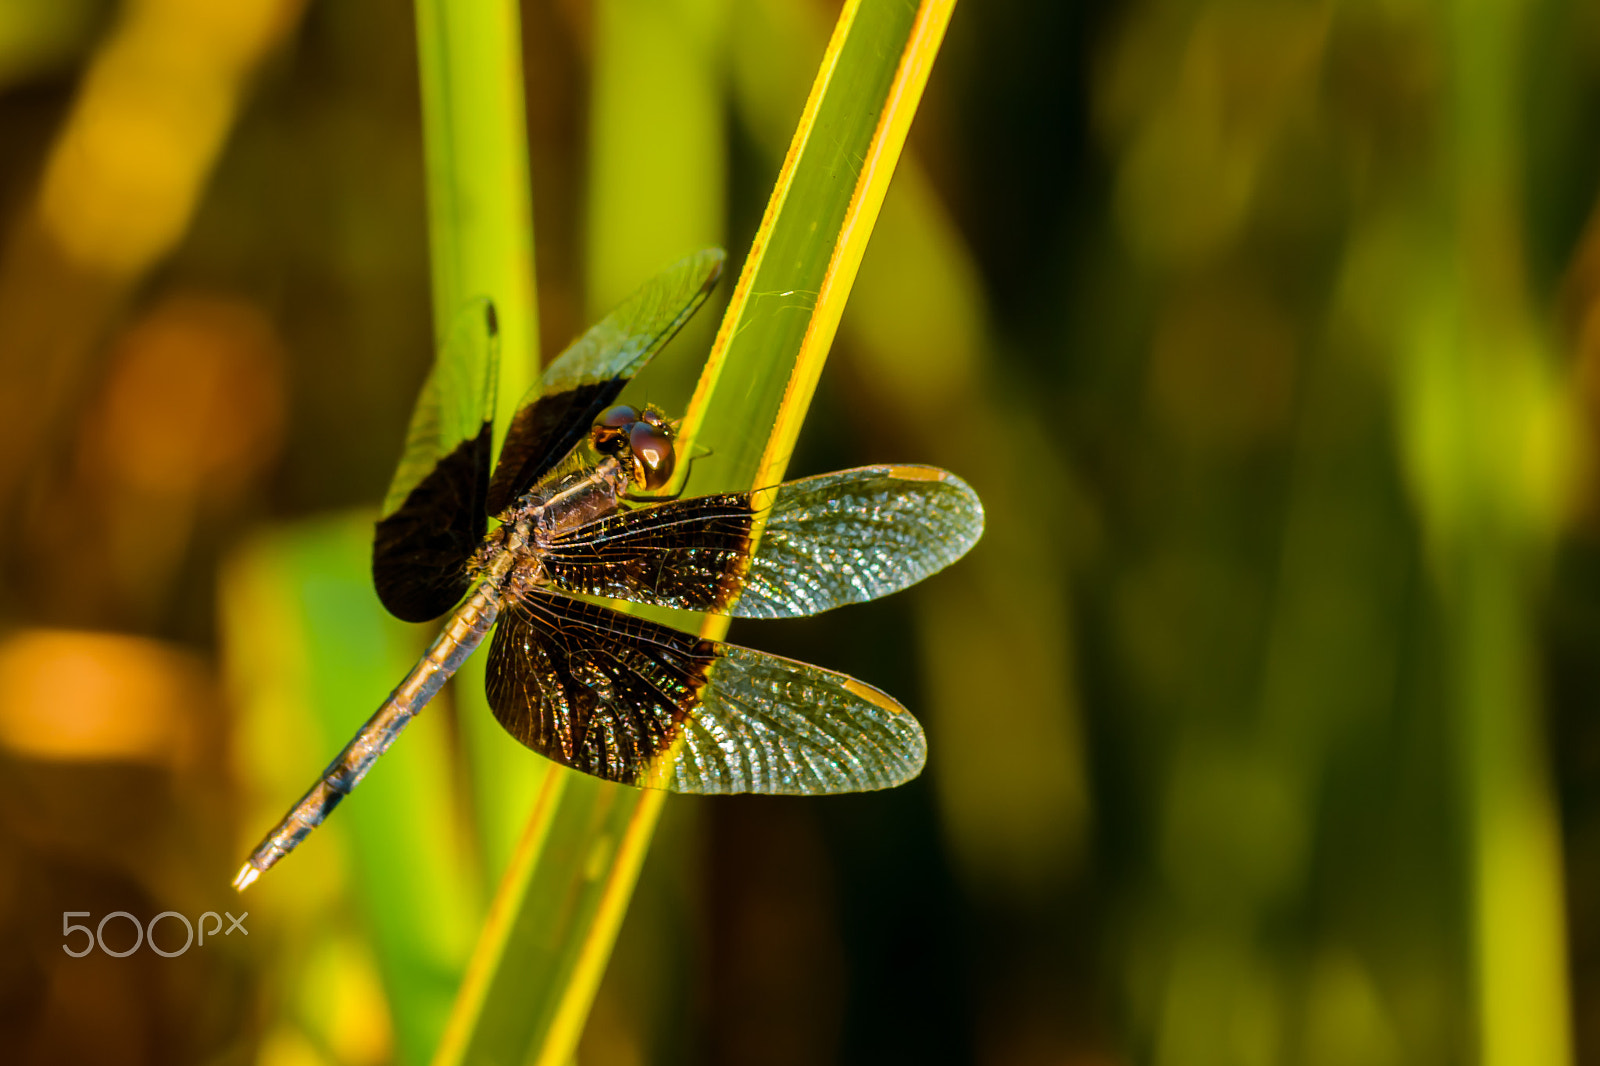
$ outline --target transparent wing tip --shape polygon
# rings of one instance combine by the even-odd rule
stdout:
[[[961,550],[961,554],[973,547],[981,537],[985,526],[985,512],[981,501],[974,490],[965,481],[953,474],[944,471],[944,480],[960,497],[964,521],[962,531],[963,546]]]
[[[709,246],[687,256],[686,260],[697,264],[702,274],[701,290],[708,293],[721,277],[726,262],[726,253],[721,247]]]
[[[947,565],[959,558],[974,546],[981,537],[985,527],[985,512],[980,499],[971,486],[958,476],[939,467],[903,464],[889,467],[889,475],[899,480],[937,483],[942,489],[933,493],[945,518],[949,544],[954,553],[943,565]]]

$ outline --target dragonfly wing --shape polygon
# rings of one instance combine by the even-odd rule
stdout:
[[[741,587],[749,564],[752,511],[749,493],[688,498],[615,514],[555,537],[540,556],[546,576],[554,586],[565,591],[705,612],[724,613]]]
[[[941,469],[917,464],[858,468],[802,479],[778,487],[741,595],[731,613],[738,617],[772,618],[814,614],[837,606],[868,601],[899,591],[954,563],[976,543],[983,531],[984,513],[978,497],[963,480]]]
[[[555,466],[584,438],[596,416],[613,402],[629,379],[674,336],[707,297],[720,275],[725,255],[721,249],[708,248],[684,258],[650,281],[579,338],[546,368],[540,380],[519,408],[511,423],[489,490],[489,513],[499,514]]]
[[[920,774],[926,759],[926,741],[920,724],[905,708],[883,692],[843,674],[734,645],[719,645],[720,656],[712,666],[698,709],[683,723],[677,743],[658,758],[636,784],[687,793],[827,794],[883,789],[905,783]]]
[[[485,535],[492,427],[499,354],[499,335],[492,303],[482,298],[470,302],[455,318],[414,407],[404,451],[384,503],[374,538],[373,576],[380,599],[390,612],[407,621],[424,622],[445,613],[465,594],[470,584],[466,563]]]
[[[729,494],[674,501],[612,515],[557,537],[543,558],[547,574],[556,586],[568,591],[690,610],[764,618],[810,615],[842,605],[870,600],[898,591],[953,563],[977,541],[983,529],[983,509],[970,487],[949,472],[926,466],[878,466],[852,469],[789,482],[766,492]],[[753,560],[749,554],[752,520],[767,498],[771,503]]]
[[[599,777],[636,786],[697,793],[824,794],[887,788],[917,776],[926,760],[926,743],[918,721],[887,695],[845,675],[733,645],[723,644],[558,594],[536,593],[502,612],[487,666],[487,698],[498,720],[518,741],[557,762]]]

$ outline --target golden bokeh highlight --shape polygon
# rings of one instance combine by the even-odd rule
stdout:
[[[249,74],[294,20],[301,0],[241,0],[222,4],[199,0],[130,0],[112,37],[102,46],[86,73],[76,103],[46,165],[38,211],[46,229],[76,262],[114,276],[135,276],[168,251],[186,229],[218,153],[231,128]]]
[[[195,754],[195,718],[204,707],[216,705],[211,680],[198,657],[161,642],[145,638],[66,630],[33,629],[16,631],[0,642],[0,674],[9,680],[0,698],[0,744],[15,754],[51,761],[123,761],[170,768],[186,766]]]
[[[67,476],[54,483],[42,499],[29,532],[28,545],[38,559],[49,559],[63,539],[78,535],[83,523],[83,498],[94,499],[98,549],[86,563],[49,576],[50,587],[85,606],[100,604],[96,615],[103,625],[159,618],[171,582],[199,538],[234,515],[281,457],[288,419],[287,354],[272,325],[257,306],[233,296],[179,290],[152,305],[111,339],[100,384],[81,417]]]
[[[201,294],[179,294],[158,306],[122,334],[114,344],[103,405],[94,422],[95,447],[111,478],[132,490],[167,499],[224,498],[239,491],[275,459],[282,447],[286,415],[285,354],[269,320],[256,307],[238,300]]]

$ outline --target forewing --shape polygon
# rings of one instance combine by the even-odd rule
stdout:
[[[891,787],[917,776],[925,760],[926,744],[919,723],[888,696],[845,675],[736,646],[711,641],[603,607],[554,594],[536,593],[502,611],[487,666],[487,698],[498,720],[519,742],[562,764],[613,781],[680,792],[806,794],[849,792]]]
[[[623,512],[575,529],[555,539],[542,557],[550,581],[563,590],[697,611],[763,618],[801,616],[880,597],[906,587],[953,563],[974,544],[983,531],[983,508],[969,486],[950,473],[926,466],[878,466],[852,469],[786,483],[771,491],[691,498]],[[772,499],[754,559],[749,558],[752,519],[764,496]]]
[[[387,495],[374,538],[373,575],[379,598],[390,612],[407,621],[427,621],[448,611],[466,592],[470,582],[465,565],[485,534],[493,414],[499,350],[498,328],[492,304],[486,299],[473,300],[457,315],[424,384],[413,413],[404,450]]]
[[[549,582],[566,591],[712,613],[724,613],[740,587],[749,563],[752,511],[749,493],[697,497],[621,512],[555,537],[540,555]]]
[[[674,335],[704,301],[720,275],[725,256],[721,249],[708,248],[687,257],[652,279],[566,349],[545,371],[512,420],[489,490],[489,512],[499,514],[561,460],[582,440],[597,415],[614,401],[628,380]]]

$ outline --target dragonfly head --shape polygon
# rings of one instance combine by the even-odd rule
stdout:
[[[675,465],[674,428],[659,409],[649,406],[641,410],[625,405],[616,405],[602,412],[591,429],[591,443],[602,454],[616,457],[630,469],[633,482],[641,490],[648,492],[659,490],[670,482]]]

